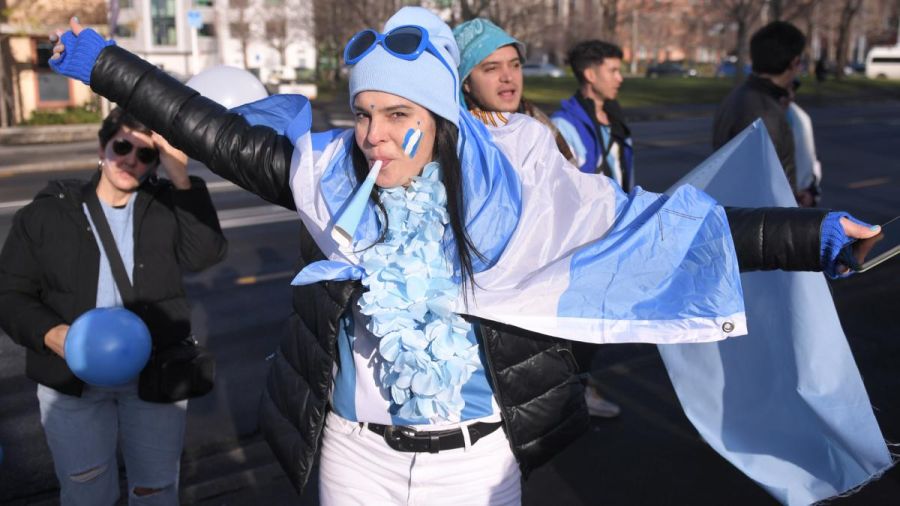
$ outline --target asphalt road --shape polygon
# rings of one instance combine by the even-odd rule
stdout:
[[[295,504],[299,503],[256,430],[256,407],[267,369],[266,357],[276,348],[283,322],[289,311],[289,286],[297,244],[297,224],[290,214],[273,210],[269,205],[198,168],[210,183],[230,244],[228,260],[207,272],[186,277],[197,330],[218,357],[218,384],[212,395],[191,402],[182,477],[184,502],[202,504]],[[769,496],[707,447],[681,412],[655,347],[642,345],[607,346],[595,359],[595,373],[609,397],[622,405],[623,414],[615,420],[594,420],[593,430],[532,475],[524,486],[525,505],[653,504],[734,505],[775,504]],[[825,173],[823,206],[845,210],[875,223],[900,214],[900,173],[896,145],[900,137],[900,103],[893,103],[811,109],[818,149]],[[886,439],[900,441],[900,373],[896,367],[900,355],[900,327],[894,315],[900,298],[900,261],[831,285],[836,305]],[[55,504],[55,479],[39,421],[33,383],[23,377],[23,351],[6,338],[0,336],[0,446],[5,452],[0,468],[0,504]],[[636,145],[638,183],[651,191],[663,191],[709,155],[710,118],[689,118],[632,124]],[[85,176],[92,171],[97,149],[92,142],[54,147],[0,148],[0,239],[6,238],[13,212],[51,178]],[[62,173],[12,173],[3,167],[59,158],[85,157],[84,171]],[[889,504],[900,492],[900,480],[894,471],[845,504]],[[317,117],[319,127],[328,119],[346,125],[350,116]],[[314,489],[301,498],[300,504],[316,504]]]

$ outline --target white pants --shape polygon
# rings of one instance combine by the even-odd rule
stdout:
[[[389,447],[382,437],[355,422],[348,421],[331,412],[326,419],[319,473],[320,506],[377,505],[449,505],[453,506],[496,505],[521,505],[521,477],[519,468],[503,429],[499,428],[470,447],[432,453],[399,452]]]

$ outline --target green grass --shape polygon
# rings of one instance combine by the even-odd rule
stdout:
[[[97,123],[101,121],[100,113],[93,108],[83,107],[69,107],[64,110],[58,111],[35,110],[31,118],[24,124],[30,126],[72,124]]]
[[[618,98],[624,108],[648,108],[664,106],[719,103],[735,85],[734,79],[707,77],[686,78],[672,77],[652,79],[641,77],[629,77],[623,82]],[[900,100],[900,80],[870,80],[860,76],[852,76],[839,81],[831,79],[823,83],[817,83],[813,77],[803,77],[799,95],[800,104],[821,104],[873,100]],[[561,78],[540,77],[525,79],[525,97],[537,103],[547,110],[554,110],[560,102],[573,94],[577,84],[574,78],[568,75]],[[318,101],[327,102],[347,99],[347,81],[318,83]]]
[[[807,99],[815,100],[844,99],[862,100],[869,99],[900,99],[900,80],[872,79],[867,79],[861,76],[853,76],[838,81],[830,79],[822,83],[817,83],[811,76],[801,80],[802,84],[799,90],[799,100],[803,101]]]
[[[625,79],[620,89],[619,100],[623,107],[628,108],[698,104],[716,104],[735,86],[733,79],[705,77],[689,78],[667,78],[649,79],[641,77]],[[852,77],[839,81],[830,80],[823,83],[816,83],[813,78],[802,79],[803,84],[799,91],[799,100],[803,103],[811,101],[828,101],[832,102],[883,99],[900,100],[900,81],[870,80],[860,77]],[[561,78],[526,78],[525,89],[525,96],[532,101],[554,107],[562,100],[571,96],[577,85],[575,79],[569,76]]]

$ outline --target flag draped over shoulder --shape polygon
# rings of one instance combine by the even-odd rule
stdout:
[[[461,312],[548,335],[593,343],[674,343],[715,341],[746,333],[738,264],[724,210],[709,196],[687,185],[669,196],[648,192],[638,187],[627,195],[610,179],[578,171],[563,158],[545,127],[528,116],[513,114],[507,124],[488,128],[494,143],[505,153],[521,180],[522,202],[518,226],[495,265],[476,274],[474,295],[459,304]]]
[[[719,453],[780,501],[786,504],[807,504],[839,494],[859,485],[890,466],[892,460],[877,423],[866,392],[840,324],[826,281],[821,273],[772,271],[741,274],[749,335],[714,343],[658,346],[683,409],[705,440]],[[727,207],[795,206],[793,195],[762,121],[757,121],[669,190],[688,184],[703,190]]]

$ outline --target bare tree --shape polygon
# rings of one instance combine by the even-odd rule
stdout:
[[[735,51],[737,59],[735,65],[735,82],[739,82],[743,80],[745,62],[748,61],[749,47],[748,35],[753,23],[759,19],[765,0],[722,0],[719,5],[726,15],[727,19],[735,25],[736,29]]]
[[[0,30],[0,127],[8,127],[11,123],[10,119],[13,113],[14,104],[11,75],[12,73],[12,64],[11,51],[9,45],[9,37]],[[0,0],[0,26],[7,24],[7,0]]]
[[[606,40],[610,42],[616,42],[618,39],[617,35],[618,21],[618,0],[600,0],[600,7],[602,19],[602,31],[601,36]]]
[[[321,79],[323,70],[329,72],[331,80],[338,82],[341,78],[340,70],[342,62],[342,53],[344,46],[356,32],[366,27],[379,27],[384,22],[384,18],[376,20],[374,16],[367,14],[364,18],[360,17],[359,12],[366,13],[368,5],[373,4],[379,0],[349,0],[345,1],[319,0],[313,0],[314,8],[314,38],[317,52],[319,56],[319,65],[316,65],[317,79]],[[373,9],[378,11],[378,16],[382,16],[381,11],[387,8],[372,5]],[[387,4],[387,0],[380,3]]]
[[[248,46],[253,37],[253,33],[247,15],[247,11],[249,7],[249,0],[228,0],[231,8],[237,10],[237,19],[229,22],[229,30],[230,36],[238,40],[240,45],[243,67],[246,69],[250,68],[248,56]]]
[[[491,0],[459,0],[461,22],[467,21],[484,16],[492,2]]]
[[[283,68],[287,66],[290,60],[288,50],[297,43],[304,42],[309,34],[314,32],[314,19],[303,7],[305,3],[303,0],[265,0],[260,13],[263,20],[264,34],[261,38],[273,49],[277,52],[279,59],[279,67]]]
[[[843,4],[841,10],[837,28],[836,55],[836,65],[835,78],[840,80],[843,76],[843,69],[846,67],[848,59],[848,50],[851,24],[862,6],[864,0],[843,0]]]

